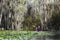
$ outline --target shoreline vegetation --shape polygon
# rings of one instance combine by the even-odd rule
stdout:
[[[8,30],[5,30],[5,31],[0,31],[0,38],[1,40],[24,40],[25,39],[26,40],[30,39],[31,37],[34,37],[38,35],[40,35],[40,36],[53,36],[56,35],[58,32],[60,36],[60,34],[59,31],[56,32],[50,32],[50,31],[40,31],[39,33],[38,31],[12,31],[12,30],[10,30],[8,31]],[[55,33],[56,33],[56,34]],[[37,40],[37,39],[36,39]]]

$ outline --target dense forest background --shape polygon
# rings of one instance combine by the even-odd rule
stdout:
[[[36,30],[37,30],[37,29],[46,31],[51,30],[49,31],[56,30],[60,30],[60,0],[51,1],[47,0],[49,1],[45,0],[46,1],[42,0],[0,0],[0,30],[33,30],[31,31]]]

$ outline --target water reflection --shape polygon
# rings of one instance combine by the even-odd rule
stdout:
[[[33,39],[38,40],[60,40],[60,34],[56,32],[53,32],[53,35],[42,35],[44,36],[38,35],[34,36],[29,40],[35,40]]]

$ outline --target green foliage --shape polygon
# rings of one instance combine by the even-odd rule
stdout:
[[[36,37],[34,36],[41,35],[41,36],[45,35],[43,36],[48,35],[52,35],[52,33],[50,32],[44,32],[40,31],[42,32],[30,31],[26,32],[28,31],[16,31],[8,30],[10,31],[3,30],[5,31],[0,31],[0,40],[24,40],[29,39],[33,36],[34,39]]]
[[[18,5],[15,9],[17,11],[25,12],[24,11],[28,9],[26,7],[22,5]]]
[[[53,13],[52,18],[52,25],[60,25],[60,12],[58,13]]]
[[[60,12],[53,12],[52,16],[48,25],[51,26],[48,28],[55,30],[59,30],[60,22]]]
[[[25,16],[24,14],[24,23],[23,21],[24,28],[24,30],[26,26],[28,29],[29,30],[34,30],[32,29],[38,25],[42,25],[40,23],[40,17],[39,15],[36,19],[34,16],[26,14]]]
[[[23,4],[24,4],[26,0],[20,0],[20,3]]]

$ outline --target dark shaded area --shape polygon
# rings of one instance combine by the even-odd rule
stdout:
[[[53,31],[51,35],[38,35],[30,36],[32,37],[28,40],[33,40],[34,37],[36,40],[60,40],[60,32],[59,31],[57,32],[55,31],[54,33]]]
[[[28,9],[27,12],[28,15],[31,15],[31,11],[32,7],[30,5],[26,8]]]

